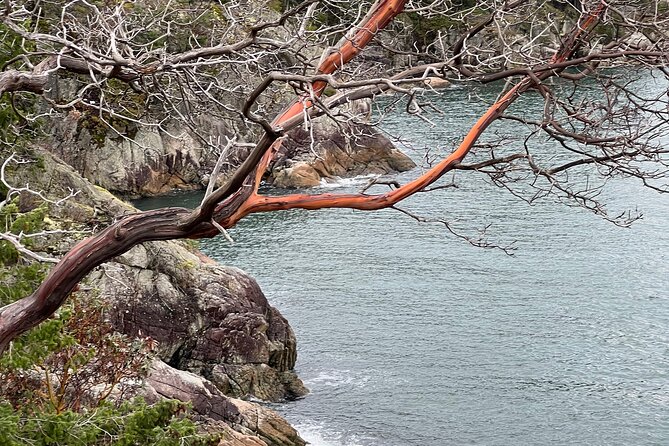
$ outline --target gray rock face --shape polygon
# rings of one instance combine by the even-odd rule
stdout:
[[[55,122],[52,129],[54,137],[45,141],[46,147],[64,160],[90,181],[111,191],[125,195],[153,195],[167,192],[175,188],[186,189],[200,188],[203,184],[203,177],[212,167],[216,160],[187,130],[170,125],[167,132],[151,127],[137,127],[133,124],[117,124],[111,129],[94,117],[81,115],[78,111],[72,111],[61,121]],[[213,137],[222,136],[225,130],[211,122],[203,124]]]
[[[293,371],[296,359],[296,340],[290,325],[278,311],[270,305],[255,281],[239,269],[220,265],[180,241],[147,243],[137,246],[117,259],[102,266],[88,277],[89,288],[113,304],[110,316],[119,330],[131,335],[150,336],[159,342],[161,358],[173,366],[210,376],[229,394],[240,397],[249,396],[272,401],[303,396],[307,391]],[[56,196],[66,196],[70,189],[80,191],[79,195],[50,210],[51,217],[80,230],[82,224],[104,224],[114,217],[136,211],[131,206],[117,199],[107,191],[93,186],[64,163],[44,152],[43,159],[46,170],[17,180],[19,184],[28,183],[37,189],[48,190]],[[48,244],[64,252],[75,242],[65,238],[49,240]]]

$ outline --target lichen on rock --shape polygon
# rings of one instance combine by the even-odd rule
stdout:
[[[229,395],[274,401],[302,397],[307,391],[293,372],[297,354],[295,336],[287,321],[275,308],[271,307],[255,281],[239,269],[220,265],[188,250],[180,242],[148,242],[119,257],[116,262],[104,265],[88,278],[102,294],[113,301],[113,310],[110,316],[120,331],[133,335],[150,336],[158,342],[160,357],[172,366],[207,376],[217,376],[215,381]]]

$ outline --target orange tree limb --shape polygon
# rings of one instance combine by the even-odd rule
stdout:
[[[312,106],[311,95],[307,94],[297,98],[270,123],[262,122],[265,134],[240,167],[236,170],[231,179],[203,200],[202,205],[191,214],[185,217],[180,223],[182,229],[189,230],[200,224],[211,220],[217,209],[240,205],[246,200],[252,200],[256,194],[266,169],[281,145],[281,127],[290,122],[294,123]],[[317,70],[317,75],[330,75],[361,52],[374,36],[397,16],[403,9],[406,0],[378,0],[362,21],[351,30],[343,41],[322,60]],[[254,91],[244,107],[244,115],[253,119],[254,114],[250,110],[257,97],[265,91],[273,81],[272,75],[261,83]],[[312,94],[316,97],[320,97],[327,84],[325,80],[316,80],[311,83]],[[250,175],[252,183],[244,187]]]
[[[429,186],[455,167],[470,151],[480,136],[520,95],[546,78],[556,75],[561,71],[557,69],[536,74],[531,72],[485,112],[470,130],[456,150],[435,166],[416,179],[394,190],[381,194],[374,195],[360,194],[295,194],[284,196],[264,196],[254,193],[239,207],[235,213],[225,218],[221,223],[228,228],[245,216],[254,213],[298,208],[312,210],[326,208],[349,208],[363,210],[376,210],[389,207]],[[549,65],[562,63],[572,57],[586,36],[593,30],[606,8],[606,3],[601,0],[591,12],[584,14],[570,33],[566,35],[560,48],[550,60]]]
[[[34,293],[0,309],[0,355],[6,350],[12,339],[48,318],[61,306],[81,279],[97,266],[143,242],[159,240],[212,237],[218,233],[217,227],[209,221],[196,218],[190,226],[183,223],[199,212],[181,208],[165,208],[139,213],[125,217],[98,234],[75,245],[51,271],[47,277]],[[224,227],[231,227],[241,218],[251,213],[293,208],[316,209],[331,207],[346,207],[367,210],[379,209],[390,206],[431,184],[455,166],[469,151],[483,131],[522,93],[533,86],[536,82],[556,74],[560,70],[553,70],[526,77],[488,110],[475,124],[456,151],[422,176],[396,190],[380,195],[365,195],[361,194],[341,195],[326,194],[310,196],[297,194],[284,197],[265,197],[257,195],[252,188],[249,195],[235,194],[233,189],[225,189],[233,195],[215,207],[218,222]],[[403,5],[403,0],[386,0],[377,5],[379,13],[370,15],[370,25],[356,33],[357,37],[344,44],[342,55],[352,56],[358,52],[371,30],[376,31],[391,20],[398,11],[397,5]],[[561,49],[551,61],[558,62],[572,56],[582,36],[591,30],[597,22],[597,16],[605,10],[602,1],[594,13],[583,18],[575,29],[564,41]],[[270,146],[273,135],[265,135],[257,151],[258,157]],[[338,62],[330,61],[324,69],[336,69]],[[291,118],[282,118],[286,121],[299,118],[299,113]],[[237,181],[242,176],[238,170]]]
[[[267,130],[250,156],[235,173],[230,181],[212,194],[213,198],[194,211],[182,208],[166,208],[143,212],[125,217],[98,234],[76,244],[53,269],[34,293],[13,303],[0,308],[0,355],[5,351],[13,339],[48,318],[61,306],[78,283],[93,269],[101,264],[143,242],[184,238],[197,238],[212,237],[218,234],[218,229],[211,222],[213,213],[222,207],[229,209],[231,213],[255,195],[252,183],[250,188],[245,185],[246,178],[255,171],[261,176],[270,160],[262,160],[263,156],[271,157],[271,148],[281,133]],[[330,74],[360,52],[363,48],[382,27],[386,25],[401,11],[406,0],[379,0],[359,26],[351,33],[351,37],[338,48],[336,52],[327,56],[319,68],[319,74]],[[278,125],[298,117],[308,105],[300,98],[273,122]],[[320,95],[326,83],[319,84],[315,81],[311,88]],[[239,192],[251,190],[244,195]]]
[[[346,37],[338,47],[332,50],[329,55],[322,60],[317,69],[316,74],[332,74],[360,53],[379,31],[383,29],[403,10],[406,0],[379,0],[356,28],[350,32],[351,35]],[[280,127],[292,118],[301,115],[312,105],[311,96],[307,94],[294,100],[286,109],[275,118],[273,124]],[[254,181],[254,193],[257,191],[263,176],[268,166],[281,144],[280,140],[274,143],[271,149],[267,151],[256,170]],[[318,80],[311,84],[312,94],[316,97],[320,97],[328,83],[324,81]]]

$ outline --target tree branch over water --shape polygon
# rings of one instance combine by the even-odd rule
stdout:
[[[253,25],[235,42],[222,41],[170,53],[166,32],[149,40],[135,26],[165,22],[177,26],[178,12],[164,11],[163,17],[150,11],[140,11],[132,27],[123,2],[107,12],[88,2],[71,2],[88,10],[89,30],[66,7],[54,33],[40,32],[41,19],[26,7],[5,10],[1,20],[9,33],[39,48],[5,61],[0,77],[0,93],[46,94],[51,77],[63,73],[84,76],[87,83],[75,99],[65,104],[49,98],[54,107],[94,109],[101,119],[123,116],[141,123],[143,117],[118,108],[111,90],[119,82],[151,104],[156,104],[164,115],[175,114],[197,132],[191,111],[204,104],[221,106],[221,93],[243,87],[224,84],[210,68],[256,70],[261,77],[236,108],[220,106],[221,113],[241,117],[260,132],[257,142],[226,182],[210,191],[197,209],[166,208],[126,215],[96,235],[79,242],[63,257],[33,294],[0,309],[0,353],[5,351],[14,338],[53,315],[79,283],[92,269],[146,241],[213,237],[250,214],[292,209],[348,208],[366,210],[390,208],[414,194],[424,191],[449,172],[495,167],[495,180],[503,185],[511,163],[525,162],[535,181],[546,179],[550,185],[541,192],[560,192],[594,212],[606,214],[588,193],[575,193],[558,178],[558,174],[578,166],[614,164],[620,173],[649,179],[631,163],[643,156],[662,164],[664,151],[645,143],[648,132],[631,133],[626,139],[610,135],[607,125],[625,120],[627,128],[633,127],[632,111],[618,111],[614,94],[626,94],[630,102],[637,101],[636,112],[644,109],[666,125],[666,112],[656,106],[667,102],[659,97],[652,106],[634,97],[630,88],[600,77],[606,101],[604,105],[568,96],[559,100],[551,79],[566,78],[573,82],[597,69],[597,63],[633,61],[654,68],[667,62],[667,38],[659,31],[649,38],[648,48],[635,48],[619,39],[600,46],[596,31],[610,12],[607,1],[582,2],[583,10],[564,5],[575,19],[550,57],[541,58],[537,39],[546,34],[540,30],[527,43],[528,49],[514,49],[507,32],[523,17],[529,2],[483,2],[482,9],[491,11],[475,27],[465,29],[448,56],[438,62],[405,67],[401,72],[385,76],[366,76],[355,60],[379,38],[387,44],[406,5],[406,0],[378,0],[344,29],[341,24],[321,23],[323,51],[317,63],[305,62],[300,47],[313,15],[313,1],[304,2],[282,14],[279,19]],[[447,79],[450,73],[457,73],[453,81],[486,83],[506,78],[510,84],[477,120],[451,153],[410,181],[383,193],[323,194],[299,193],[275,196],[261,195],[259,187],[279,152],[285,133],[320,115],[335,116],[335,110],[357,99],[372,98],[388,91],[407,95],[420,112],[425,106],[415,102],[415,95],[424,90],[423,80],[436,75]],[[511,118],[560,142],[580,158],[547,168],[535,159],[527,143],[523,152],[497,156],[491,148],[488,159],[463,162],[494,123]],[[506,115],[516,100],[537,93],[544,102],[544,117],[533,120]],[[278,85],[291,85],[297,93],[295,99],[272,118],[267,111],[273,103],[269,98]],[[473,42],[487,31],[500,36],[502,55],[487,56],[486,41]],[[258,59],[290,59],[292,64],[284,72],[260,70]],[[277,40],[267,36],[268,29],[294,30]],[[655,15],[643,23],[660,29],[664,19]],[[440,15],[435,2],[425,9],[411,6],[413,10]],[[619,25],[634,26],[647,18],[642,14]],[[431,45],[418,52],[437,55]],[[600,155],[584,150],[581,145],[600,150]],[[229,24],[241,19],[230,13]],[[327,87],[335,89],[335,94],[326,95]],[[148,124],[163,128],[161,121]],[[460,20],[467,23],[468,11]],[[34,20],[29,30],[24,23]]]

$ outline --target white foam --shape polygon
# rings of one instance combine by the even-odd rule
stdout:
[[[325,386],[332,387],[349,386],[360,387],[365,385],[369,381],[370,377],[366,375],[361,375],[357,376],[349,370],[327,370],[319,372],[315,377],[305,379],[305,383],[308,387],[313,386]]]
[[[376,178],[380,175],[369,174],[371,175],[363,175],[347,178],[337,177],[329,178],[325,178],[321,179],[320,184],[320,188],[338,188],[347,187],[360,186],[364,185],[368,183],[370,179]]]
[[[358,442],[354,435],[352,439],[342,439],[343,435],[339,432],[329,431],[322,423],[308,422],[295,424],[294,426],[304,440],[312,446],[366,446],[362,443]]]

